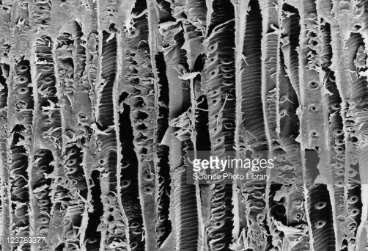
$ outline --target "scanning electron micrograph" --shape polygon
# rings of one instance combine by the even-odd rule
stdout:
[[[0,0],[0,251],[361,251],[368,250],[368,0]]]

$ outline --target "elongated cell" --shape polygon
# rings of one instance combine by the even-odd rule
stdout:
[[[223,2],[217,1],[212,1],[211,6],[213,10],[208,28],[208,34],[206,40],[206,58],[204,75],[205,87],[209,111],[208,110],[209,124],[209,133],[211,145],[211,154],[221,158],[225,157],[226,151],[232,151],[234,139],[235,119],[235,86],[234,82],[235,78],[234,55],[234,6],[228,1]],[[227,250],[231,241],[231,232],[233,224],[231,199],[232,193],[232,185],[219,182],[210,185],[209,208],[209,222],[207,228],[207,239],[210,250]]]
[[[30,193],[29,185],[30,181],[29,164],[31,158],[29,157],[32,151],[31,139],[32,133],[32,122],[34,102],[33,97],[33,90],[30,84],[32,82],[30,68],[30,62],[27,60],[19,60],[14,66],[11,73],[14,76],[9,89],[8,128],[11,128],[9,142],[9,173],[11,209],[11,220],[10,233],[14,234],[27,235],[31,234],[31,216],[32,209],[26,205],[32,200]],[[30,244],[24,244],[25,249],[30,248]]]
[[[85,35],[86,39],[85,56],[85,71],[83,76],[81,77],[78,69],[83,70],[83,68],[78,68],[80,64],[74,64],[78,66],[74,71],[74,77],[82,90],[78,93],[80,96],[75,98],[76,103],[74,107],[85,108],[83,111],[78,113],[78,121],[87,132],[84,139],[89,149],[84,150],[83,164],[86,175],[87,183],[89,188],[87,198],[91,201],[93,201],[93,208],[88,210],[87,218],[88,216],[88,221],[83,227],[83,234],[80,239],[82,240],[86,249],[89,250],[97,249],[100,247],[101,239],[101,233],[98,229],[100,221],[94,219],[101,219],[103,212],[103,205],[101,199],[100,172],[99,168],[93,168],[90,164],[94,159],[94,155],[95,147],[93,147],[95,141],[91,124],[95,113],[93,105],[96,103],[96,97],[90,93],[90,90],[95,88],[98,76],[99,64],[99,56],[100,40],[95,29],[97,27],[93,27],[92,30]],[[83,51],[77,45],[74,55],[76,61],[84,58],[83,54],[79,54]],[[79,36],[75,43],[80,39]],[[82,43],[83,39],[79,42]]]
[[[173,231],[175,239],[175,248],[178,250],[185,249],[189,250],[198,248],[198,214],[197,201],[195,196],[196,192],[195,185],[187,181],[187,176],[190,166],[186,160],[190,157],[194,147],[192,138],[194,126],[191,122],[190,93],[189,81],[182,77],[189,71],[188,62],[187,60],[189,56],[184,48],[185,36],[185,28],[181,27],[180,22],[173,22],[172,24],[160,30],[164,40],[164,58],[166,62],[166,73],[168,81],[169,107],[169,125],[172,129],[172,134],[165,144],[169,144],[169,158],[170,168],[172,175],[172,192],[173,196],[171,201],[174,212],[174,216],[172,224],[178,227]],[[176,0],[171,6],[172,11],[171,14],[178,19],[185,16],[183,7],[184,3]],[[190,204],[185,202],[190,200]],[[177,88],[181,89],[178,93]]]
[[[120,164],[122,168],[121,173],[121,182],[120,180],[121,188],[122,204],[128,221],[130,246],[137,247],[135,249],[144,248],[144,240],[142,239],[143,233],[143,228],[141,211],[141,207],[139,199],[138,176],[138,163],[133,144],[133,132],[131,127],[130,112],[130,108],[127,104],[123,104],[123,110],[119,115],[120,135],[120,139],[122,159]]]
[[[87,93],[88,87],[83,80],[84,55],[85,49],[80,43],[81,31],[79,24],[74,21],[66,24],[62,29],[65,30],[58,36],[55,51],[56,64],[58,87],[60,99],[62,106],[61,112],[62,116],[62,126],[63,134],[66,136],[62,145],[63,171],[62,177],[65,177],[65,184],[59,184],[59,186],[66,190],[71,202],[65,204],[65,213],[64,226],[62,230],[66,245],[80,246],[78,236],[84,233],[82,221],[86,220],[85,212],[87,209],[87,204],[83,201],[88,199],[88,188],[87,179],[88,175],[87,171],[84,167],[86,159],[87,150],[91,127],[90,118],[88,106],[90,106],[90,101]],[[79,109],[78,104],[82,104],[87,107]],[[74,75],[77,71],[78,75]],[[82,147],[85,147],[85,152]]]
[[[336,85],[342,100],[341,105],[344,130],[338,132],[344,134],[345,144],[345,183],[352,182],[345,190],[359,190],[359,180],[366,180],[367,174],[363,167],[365,162],[366,150],[364,137],[362,132],[356,130],[356,121],[364,121],[364,119],[355,118],[354,114],[361,108],[364,107],[366,91],[364,86],[365,76],[360,75],[360,71],[365,68],[366,63],[364,59],[365,55],[363,41],[366,45],[366,33],[361,31],[364,26],[362,22],[365,11],[362,2],[359,1],[353,4],[342,2],[338,5],[333,5],[332,13],[339,17],[336,23],[331,24],[332,63],[331,67],[335,73]],[[348,236],[344,241],[345,248],[366,246],[366,242],[360,233],[365,231],[363,226],[366,220],[363,216],[359,227],[353,217],[345,218],[342,224],[349,225],[349,227],[345,229]],[[354,210],[354,215],[364,214],[366,201],[366,193],[363,188],[360,196],[354,196],[353,202],[353,207],[358,206]],[[347,208],[345,203],[345,210],[350,213],[352,207]],[[351,237],[357,229],[356,236],[358,240]],[[352,194],[348,191],[345,195],[345,199]],[[363,205],[360,210],[360,201]],[[345,51],[340,49],[345,47]],[[361,98],[356,99],[357,95]]]
[[[55,95],[57,98],[57,103],[60,104],[60,133],[65,136],[67,131],[70,136],[72,132],[70,129],[71,127],[68,122],[72,120],[72,116],[70,112],[71,108],[70,101],[72,97],[65,98],[66,95],[70,94],[70,86],[73,81],[74,66],[72,57],[73,43],[72,35],[67,32],[62,32],[57,38],[53,50],[53,59],[55,63],[54,69],[55,69]],[[61,221],[63,226],[58,229],[58,233],[64,240],[65,234],[65,229],[69,227],[71,221],[69,218],[68,208],[70,208],[70,201],[74,200],[72,193],[72,182],[66,177],[69,167],[72,167],[74,164],[67,160],[66,147],[65,147],[69,140],[64,136],[57,153],[59,156],[62,164],[61,168],[57,170],[57,178],[55,181],[55,197],[56,207],[62,217],[58,219],[54,219],[54,221]],[[75,242],[75,238],[69,237],[68,240]],[[79,164],[77,160],[75,164]]]
[[[160,238],[161,228],[156,236],[155,231],[157,218],[156,217],[157,210],[155,198],[156,198],[155,183],[156,181],[154,157],[154,128],[156,116],[154,104],[155,100],[153,89],[154,77],[153,79],[152,63],[148,39],[148,22],[147,15],[143,14],[133,20],[134,24],[124,35],[124,42],[129,50],[124,51],[123,57],[123,61],[128,63],[128,67],[122,69],[126,76],[123,79],[123,88],[127,88],[130,92],[125,102],[129,107],[134,149],[138,164],[130,163],[137,166],[137,171],[134,176],[122,175],[123,179],[127,182],[132,183],[131,189],[135,189],[134,184],[134,179],[138,179],[138,188],[140,203],[140,207],[142,211],[142,216],[139,211],[135,216],[139,221],[135,223],[140,232],[137,230],[137,238],[136,242],[130,244],[137,246],[145,245],[145,248],[155,250],[158,246],[157,236]],[[145,235],[145,240],[138,239],[139,234]],[[143,221],[143,228],[141,225],[140,218],[141,216]],[[140,10],[135,8],[133,14]],[[134,233],[131,238],[136,238]]]
[[[187,1],[181,14],[187,17],[184,23],[184,43],[182,47],[186,53],[186,58],[189,70],[187,76],[183,75],[182,78],[188,80],[190,96],[190,114],[189,122],[192,127],[190,133],[191,143],[187,143],[188,145],[187,149],[193,151],[193,157],[198,157],[198,151],[210,151],[210,145],[208,131],[203,130],[199,127],[208,125],[207,123],[201,124],[204,120],[208,121],[207,97],[202,89],[205,82],[204,77],[198,73],[203,72],[205,63],[205,49],[204,42],[207,23],[207,7],[204,1]],[[195,185],[196,201],[198,221],[198,241],[197,245],[199,249],[203,248],[207,246],[206,223],[208,221],[209,211],[204,205],[208,203],[209,189],[209,185],[201,185],[198,181],[194,181]],[[193,191],[193,188],[188,186],[188,191]]]
[[[308,231],[308,225],[306,219],[303,185],[303,174],[300,149],[300,145],[296,140],[299,134],[299,120],[296,113],[298,106],[298,98],[289,78],[286,73],[284,57],[280,49],[280,54],[277,77],[277,98],[278,102],[277,111],[277,129],[279,146],[275,148],[273,154],[276,162],[274,170],[271,170],[271,179],[282,185],[273,198],[273,203],[277,202],[277,208],[284,208],[285,212],[285,222],[280,222],[290,227],[290,232],[281,227],[277,227],[278,231],[282,231],[285,235],[283,242],[290,250],[310,250]],[[270,208],[270,216],[277,220],[278,213]]]
[[[244,35],[244,42],[241,52],[243,56],[241,63],[242,67],[240,79],[241,83],[240,91],[241,93],[241,106],[242,122],[239,126],[240,133],[240,141],[244,148],[251,151],[244,150],[239,154],[243,158],[248,158],[267,159],[268,153],[268,143],[265,128],[265,120],[263,106],[264,104],[266,109],[267,105],[262,102],[262,40],[262,16],[259,1],[249,1],[249,11],[246,20]],[[265,196],[266,190],[266,180],[258,180],[250,177],[249,180],[242,180],[239,185],[245,209],[244,216],[246,218],[247,230],[247,238],[249,242],[249,247],[258,250],[263,250],[269,246],[267,239],[268,231],[266,227],[267,223],[266,218],[266,200]],[[254,173],[260,175],[265,174],[265,168]],[[265,91],[273,91],[268,87],[264,87]],[[252,196],[255,194],[262,194],[262,196]]]
[[[321,63],[324,73],[323,80],[327,89],[331,94],[328,98],[329,130],[330,162],[334,172],[334,190],[335,210],[337,229],[337,245],[341,245],[341,249],[347,248],[347,243],[344,237],[348,234],[349,230],[345,227],[346,223],[344,215],[347,215],[347,209],[345,201],[347,200],[347,187],[341,185],[348,181],[345,164],[346,148],[349,145],[345,136],[344,130],[345,126],[344,117],[344,112],[341,108],[343,104],[342,103],[341,96],[336,85],[335,72],[330,69],[332,62],[331,31],[331,25],[321,18],[322,21],[320,26],[321,32],[321,39],[322,45],[321,52]]]
[[[171,178],[173,199],[170,202],[174,211],[174,216],[172,222],[173,226],[178,226],[176,230],[172,231],[174,235],[176,249],[197,249],[198,241],[197,206],[197,201],[195,197],[196,192],[194,184],[188,184],[187,179],[187,173],[190,169],[186,159],[193,150],[192,139],[194,126],[189,114],[194,110],[187,109],[190,102],[188,81],[184,76],[188,71],[187,60],[189,56],[190,47],[190,43],[184,45],[186,33],[177,21],[171,23],[167,20],[185,16],[184,2],[176,1],[171,4],[170,8],[166,8],[167,12],[160,17],[160,33],[163,39],[163,58],[166,62],[166,68],[164,73],[167,77],[168,85],[168,102],[169,108],[168,117],[170,120],[168,129],[165,133],[162,144],[168,145],[170,169],[173,173]],[[193,58],[193,64],[197,54],[194,51]],[[188,199],[192,203],[185,204]],[[185,20],[185,26],[189,25]],[[179,92],[175,91],[179,87]],[[196,47],[195,50],[200,49]]]
[[[280,143],[279,142],[277,132],[277,82],[278,58],[280,51],[280,37],[281,33],[276,29],[279,24],[279,8],[282,7],[278,5],[277,1],[259,1],[262,17],[262,32],[261,49],[262,53],[261,70],[261,96],[263,107],[263,111],[265,132],[269,151],[266,153],[270,157],[276,157],[278,153]],[[276,223],[278,219],[272,217],[276,215],[270,214],[270,208],[276,204],[278,208],[283,208],[283,203],[276,198],[272,196],[277,191],[275,190],[271,191],[271,184],[273,189],[279,186],[273,184],[272,177],[280,177],[271,171],[268,171],[269,176],[271,173],[271,179],[266,186],[265,196],[265,200],[268,213],[266,214],[267,220],[266,220],[272,240],[272,245],[281,248],[283,240],[281,230],[276,228]],[[279,183],[286,183],[287,177],[285,180]],[[280,155],[283,154],[280,150]]]
[[[261,69],[262,73],[261,77],[262,83],[261,88],[264,118],[265,122],[265,127],[267,139],[270,146],[276,139],[276,91],[277,73],[276,75],[278,59],[277,58],[279,46],[279,33],[277,29],[278,23],[278,8],[277,1],[260,1],[260,6],[263,11],[261,12],[263,17],[262,22],[262,39],[261,44],[262,56]]]
[[[336,211],[334,207],[330,212],[334,215],[324,215],[331,220],[326,221],[326,224],[322,224],[323,219],[315,219],[312,215],[318,211],[318,207],[314,204],[317,200],[313,191],[315,189],[321,189],[321,193],[325,193],[325,200],[331,200],[327,202],[334,205],[334,178],[333,171],[329,168],[330,156],[328,137],[328,104],[327,95],[323,85],[321,67],[322,40],[319,34],[320,24],[315,1],[304,2],[299,6],[301,30],[300,33],[300,43],[301,51],[299,59],[300,101],[301,106],[299,111],[300,125],[301,148],[304,173],[304,183],[307,190],[307,202],[308,214],[307,219],[310,224],[310,237],[313,238],[313,245],[314,249],[322,248],[333,249],[338,245],[337,241],[339,237],[338,229],[336,229]],[[313,221],[316,221],[321,224],[317,227]],[[327,193],[324,185],[327,185]]]
[[[157,238],[158,245],[160,246],[170,233],[172,229],[171,223],[169,218],[170,204],[170,182],[171,184],[170,170],[168,154],[169,154],[169,147],[165,145],[157,145],[157,158],[158,156],[157,169],[158,181],[156,187],[159,193],[157,197],[158,198],[157,205],[157,213],[159,219],[156,224]],[[155,58],[155,61],[159,78],[157,82],[159,94],[157,94],[158,108],[156,135],[157,144],[161,144],[162,141],[168,128],[169,111],[168,102],[169,104],[168,89],[168,81],[166,75],[166,66],[163,53],[158,53]]]
[[[126,228],[126,223],[120,209],[121,207],[118,189],[119,189],[118,164],[119,159],[117,144],[117,139],[118,132],[115,126],[115,93],[117,82],[116,76],[118,69],[117,51],[118,39],[112,24],[108,32],[104,30],[99,38],[100,57],[98,58],[100,66],[99,73],[95,87],[96,95],[96,121],[94,128],[96,137],[97,149],[97,164],[96,168],[101,170],[101,201],[103,204],[103,216],[100,223],[104,225],[101,235],[100,244],[110,250],[126,245],[127,241],[126,232],[116,230],[122,227]]]
[[[363,145],[365,132],[356,128],[363,128],[365,123],[365,108],[367,105],[367,89],[366,87],[367,79],[364,73],[366,67],[365,59],[367,55],[365,51],[365,47],[362,36],[352,33],[348,40],[346,42],[347,47],[352,54],[345,57],[347,65],[351,72],[355,72],[355,74],[349,74],[352,81],[351,84],[351,93],[350,100],[345,108],[344,125],[344,132],[346,144],[346,148],[345,152],[347,161],[345,163],[345,181],[348,185],[347,187],[345,207],[346,213],[349,216],[344,223],[349,225],[345,232],[346,237],[344,245],[350,248],[355,247],[356,241],[357,228],[361,222],[362,201],[365,197],[360,194],[362,181],[361,172],[364,177],[364,170],[362,173],[361,164],[358,160],[361,147]],[[354,203],[348,203],[351,199]]]
[[[169,217],[170,213],[170,195],[172,194],[171,183],[171,179],[169,159],[170,146],[165,143],[169,129],[169,82],[166,74],[167,66],[164,55],[159,46],[159,34],[158,23],[171,18],[171,9],[169,4],[165,1],[158,1],[157,5],[152,2],[148,1],[146,2],[148,14],[147,16],[148,26],[148,41],[150,49],[150,55],[152,66],[152,71],[154,78],[153,84],[156,91],[154,96],[154,100],[156,117],[153,142],[156,153],[154,164],[156,177],[155,182],[156,204],[156,212],[158,220],[156,222],[156,241],[158,247],[162,247],[165,242],[170,246],[174,246],[173,242],[166,241],[172,233],[172,221]],[[160,10],[158,14],[155,10],[157,6]]]
[[[57,173],[60,171],[59,167],[62,144],[62,122],[56,83],[54,67],[53,47],[53,43],[50,37],[42,35],[35,40],[34,49],[34,62],[32,62],[32,70],[35,77],[33,90],[35,106],[34,110],[32,134],[33,134],[33,155],[44,149],[51,152],[52,157],[54,172]],[[39,215],[35,223],[35,227],[36,231],[42,231],[42,234],[46,234],[51,240],[56,238],[55,229],[50,228],[51,222],[58,222],[60,217],[53,215],[44,213]],[[60,198],[63,194],[63,190],[53,186],[49,195],[46,191],[46,195],[51,197],[51,212],[59,209],[59,206],[63,204]],[[36,158],[33,159],[33,168],[37,168]],[[43,248],[49,248],[50,242],[45,242],[48,244]],[[38,207],[36,203],[35,208]]]

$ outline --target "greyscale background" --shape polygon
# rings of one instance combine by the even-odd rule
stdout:
[[[368,250],[367,224],[368,210],[368,48],[368,1],[361,0],[53,0],[0,0],[0,222],[1,250],[64,251],[157,251],[220,251],[224,250],[261,251],[265,250],[282,251],[359,251]],[[186,180],[193,169],[191,161],[200,151],[222,158],[229,152],[233,158],[272,159],[275,166],[271,169],[259,169],[258,174],[269,178],[210,182],[206,184]],[[246,176],[250,169],[234,169],[234,174]],[[217,175],[222,171],[209,170]]]

